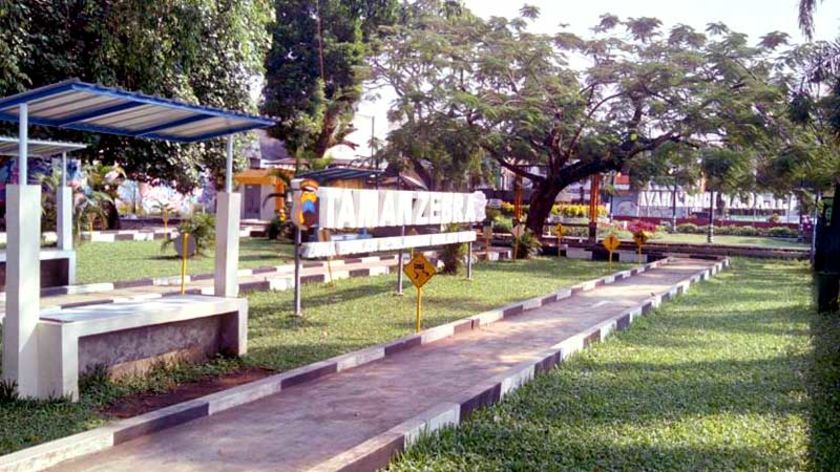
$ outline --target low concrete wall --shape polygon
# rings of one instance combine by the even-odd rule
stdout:
[[[223,330],[226,323],[235,322],[236,312],[216,316],[148,326],[81,337],[79,341],[79,371],[82,376],[97,368],[106,368],[110,377],[117,378],[134,375],[143,375],[160,363],[179,362],[204,362],[219,353],[230,355],[237,355],[229,346],[224,346],[222,340]],[[120,346],[117,351],[113,346]]]

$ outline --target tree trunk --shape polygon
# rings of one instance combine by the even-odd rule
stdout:
[[[714,244],[714,234],[715,212],[715,200],[716,196],[714,190],[711,190],[710,206],[710,210],[708,222],[707,242],[710,244]]]
[[[537,236],[542,235],[543,226],[551,211],[553,205],[558,194],[565,186],[552,185],[548,182],[542,182],[534,188],[530,198],[527,216],[527,227]]]

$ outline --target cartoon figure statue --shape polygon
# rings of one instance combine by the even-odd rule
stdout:
[[[317,181],[310,179],[304,179],[299,181],[293,181],[293,188],[295,191],[295,195],[293,207],[294,223],[302,230],[307,230],[318,225],[318,200],[317,191],[319,186]]]

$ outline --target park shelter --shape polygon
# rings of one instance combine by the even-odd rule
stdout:
[[[67,183],[67,154],[87,147],[87,145],[79,143],[39,140],[28,140],[28,158],[61,156],[61,164],[60,168],[61,180],[55,196],[56,210],[56,249],[41,250],[39,255],[40,261],[42,285],[47,286],[67,285],[75,283],[75,273],[76,257],[73,249],[72,216],[73,203],[72,198],[72,191]],[[20,161],[20,139],[12,137],[0,136],[0,156],[14,157]],[[0,265],[6,267],[6,250],[0,256]],[[5,279],[1,282],[5,285]]]
[[[234,184],[244,186],[244,194],[242,212],[243,218],[251,218],[265,220],[270,220],[277,214],[281,214],[284,210],[285,201],[282,197],[274,198],[274,208],[267,213],[264,201],[274,195],[284,194],[287,189],[286,181],[293,175],[293,171],[276,168],[266,168],[264,169],[247,169],[234,175]],[[288,178],[281,177],[281,173]]]
[[[214,293],[218,300],[196,300],[184,297],[159,304],[171,310],[173,318],[184,319],[194,304],[209,312],[238,295],[237,273],[240,195],[233,192],[233,136],[238,133],[275,124],[273,120],[79,81],[72,79],[0,99],[0,120],[18,123],[18,156],[30,156],[28,131],[31,125],[182,143],[193,143],[221,137],[227,137],[225,185],[216,200],[216,247]],[[132,319],[131,329],[141,328],[160,319],[167,312],[143,313],[140,305],[121,311],[107,307],[100,308],[109,315],[103,318],[93,311],[74,320],[55,315],[43,322],[40,307],[40,276],[39,272],[41,187],[20,182],[7,188],[7,260],[6,315],[3,330],[3,378],[16,382],[21,396],[41,398],[64,396],[78,397],[78,344],[82,336],[94,332],[98,335],[121,328],[121,320]],[[240,348],[246,336],[241,322],[233,328]],[[71,337],[63,337],[61,324],[75,322]],[[18,175],[28,175],[27,159],[18,159]]]

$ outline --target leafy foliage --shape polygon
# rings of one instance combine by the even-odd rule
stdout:
[[[514,243],[516,246],[516,259],[529,259],[538,255],[542,246],[541,242],[538,236],[528,228],[519,239],[515,239]]]
[[[392,22],[395,18],[395,0],[273,0],[277,19],[271,26],[272,42],[266,61],[266,78],[264,112],[279,117],[280,123],[270,131],[276,137],[284,141],[288,150],[298,159],[313,163],[325,157],[328,149],[338,144],[355,145],[344,138],[353,131],[351,124],[355,105],[362,96],[362,81],[366,78],[365,58],[370,51],[370,39],[375,36],[379,25]]]
[[[459,175],[451,169],[466,169],[478,162],[523,176],[533,183],[528,222],[530,228],[538,232],[560,190],[593,174],[621,170],[668,144],[673,148],[657,157],[667,162],[669,157],[700,148],[730,149],[748,157],[772,148],[786,91],[773,82],[780,59],[776,49],[786,41],[780,34],[772,35],[756,48],[747,44],[746,37],[721,24],[711,25],[707,34],[681,24],[665,32],[656,18],[622,18],[605,14],[589,39],[561,30],[554,36],[532,33],[527,28],[539,12],[533,8],[524,9],[521,17],[481,20],[464,9],[442,15],[443,2],[423,1],[411,4],[408,24],[389,28],[374,64],[377,82],[393,87],[398,97],[392,106],[391,118],[402,126],[391,133],[390,158],[402,161],[422,176]],[[440,146],[438,141],[450,133],[460,138],[456,145]],[[569,64],[574,60],[588,64],[583,71]]]
[[[73,77],[151,94],[235,110],[253,110],[254,106],[249,95],[253,77],[262,71],[262,61],[268,42],[265,26],[272,16],[267,0],[177,0],[161,2],[106,0],[21,0],[0,5],[0,95],[4,96]],[[79,155],[108,163],[121,162],[128,174],[137,179],[175,181],[182,191],[198,185],[201,172],[205,170],[217,178],[224,169],[225,146],[221,141],[190,145],[138,140],[108,135],[98,135],[43,129],[32,133],[88,142],[92,146]]]
[[[179,228],[179,234],[189,233],[190,239],[194,240],[196,245],[196,251],[195,255],[201,256],[205,256],[208,249],[212,247],[215,242],[215,215],[206,213],[195,213],[186,220],[182,222]],[[175,244],[176,239],[164,239],[161,245],[161,251],[165,250],[171,245]]]

